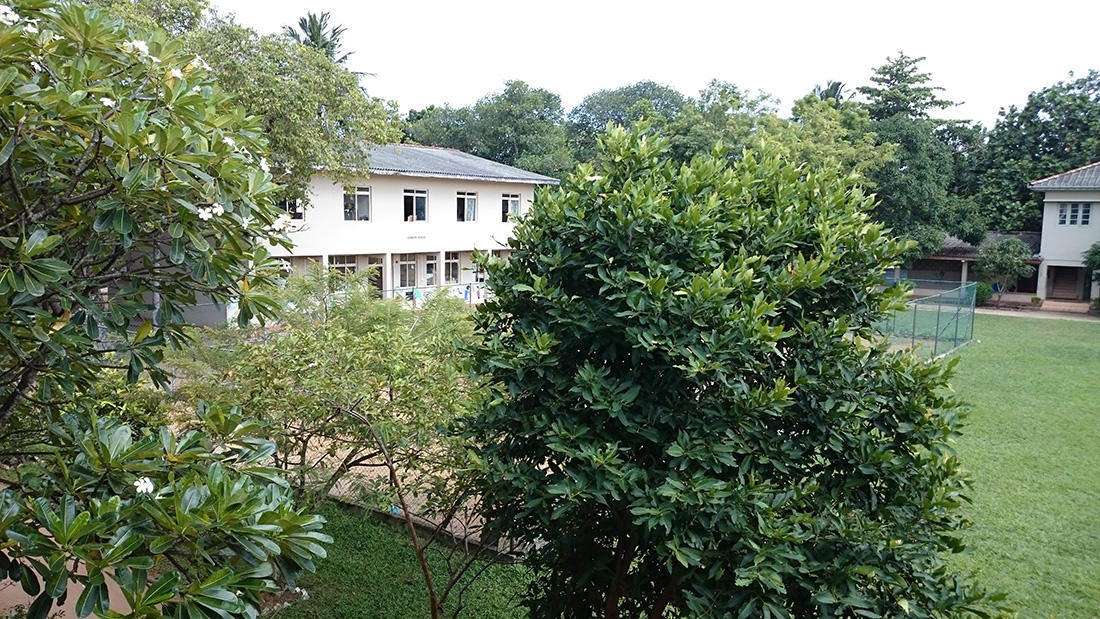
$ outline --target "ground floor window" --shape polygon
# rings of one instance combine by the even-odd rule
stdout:
[[[444,282],[447,284],[459,284],[459,257],[458,252],[445,252],[444,275]]]
[[[398,270],[398,286],[403,288],[416,287],[416,263],[415,254],[398,254],[397,262]]]
[[[425,286],[433,286],[437,285],[436,277],[437,269],[437,255],[427,255],[425,259]]]
[[[328,262],[329,268],[337,270],[345,274],[351,274],[356,272],[356,256],[352,255],[330,255],[328,258]]]

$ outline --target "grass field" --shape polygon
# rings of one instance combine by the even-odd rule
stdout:
[[[1100,617],[1100,324],[978,314],[975,325],[975,341],[957,353],[962,359],[953,385],[960,396],[974,405],[957,452],[974,479],[973,504],[965,509],[974,526],[966,535],[973,551],[951,559],[956,568],[977,571],[983,584],[1006,593],[1021,619],[1094,619]],[[404,531],[330,507],[323,512],[330,521],[325,530],[336,539],[318,573],[302,582],[311,598],[277,614],[280,619],[421,619],[427,615],[422,578]],[[472,587],[463,619],[493,619],[525,616],[508,602],[524,588],[524,573],[517,566],[495,566]]]
[[[317,573],[303,578],[299,585],[309,593],[309,598],[275,614],[278,619],[425,619],[429,614],[423,579],[406,532],[394,526],[376,521],[368,517],[352,515],[330,504],[320,512],[329,520],[324,530],[335,539],[328,549],[328,558],[319,562]],[[510,602],[525,586],[523,569],[515,565],[494,565],[470,587],[465,599],[466,607],[459,616],[463,619],[506,619],[526,616]],[[441,564],[436,564],[438,577],[445,580],[446,576]]]
[[[967,515],[975,524],[966,537],[974,551],[953,561],[961,568],[978,570],[982,583],[1005,592],[1022,619],[1094,619],[1100,616],[1100,323],[977,315],[973,343],[960,351],[961,362],[954,382],[955,390],[974,407],[957,450],[964,466],[972,472],[975,486]]]

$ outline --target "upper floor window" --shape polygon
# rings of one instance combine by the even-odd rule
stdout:
[[[370,221],[371,196],[369,187],[345,188],[344,201],[344,220]]]
[[[427,191],[406,189],[404,192],[404,217],[405,221],[426,221],[427,217]]]
[[[461,222],[466,221],[476,221],[476,212],[477,194],[470,192],[457,192],[457,221]]]
[[[303,211],[300,200],[293,200],[283,199],[276,202],[277,206],[282,209],[294,220],[303,220]]]
[[[520,194],[502,194],[502,222],[507,222],[519,215],[520,199]]]
[[[1086,226],[1090,225],[1091,215],[1091,203],[1065,203],[1059,205],[1058,220],[1058,225],[1082,226]]]

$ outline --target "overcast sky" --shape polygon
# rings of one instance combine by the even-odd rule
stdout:
[[[1001,107],[1024,104],[1029,93],[1100,66],[1100,40],[1096,35],[1100,3],[1094,0],[1024,2],[971,0],[908,2],[886,0],[698,1],[635,1],[565,0],[526,3],[521,0],[423,0],[412,2],[341,0],[211,0],[219,12],[236,14],[238,21],[263,33],[275,33],[309,11],[331,13],[331,23],[345,25],[344,51],[352,51],[349,69],[378,74],[363,81],[370,94],[397,101],[403,111],[434,105],[468,106],[487,94],[501,91],[506,80],[518,79],[561,96],[566,113],[589,93],[651,79],[693,96],[713,78],[731,82],[744,89],[764,91],[782,100],[781,112],[788,113],[792,102],[826,80],[841,80],[851,89],[867,83],[873,69],[901,50],[911,56],[927,56],[920,68],[932,74],[932,83],[945,89],[941,96],[962,104],[944,115],[992,125]]]

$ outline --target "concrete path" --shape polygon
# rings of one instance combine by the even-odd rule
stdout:
[[[980,314],[1045,319],[1051,319],[1066,320],[1086,322],[1100,322],[1100,316],[1090,314],[1072,313],[1064,313],[1045,310],[1039,310],[999,309],[987,307],[978,307],[975,311]]]

